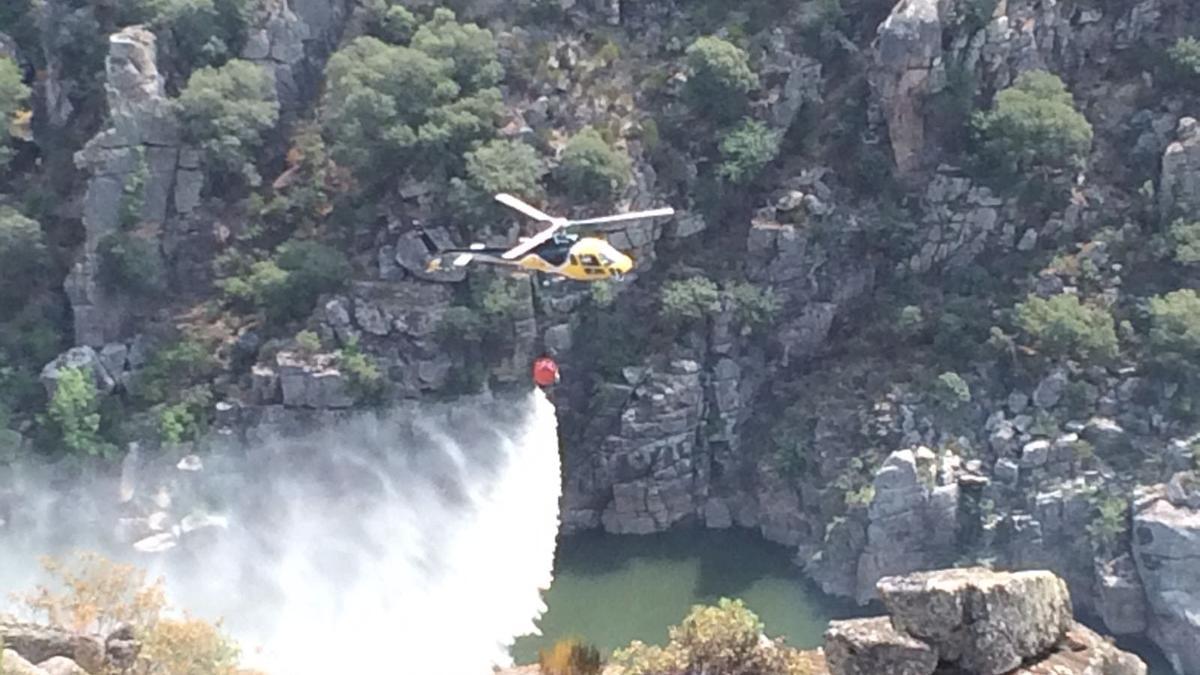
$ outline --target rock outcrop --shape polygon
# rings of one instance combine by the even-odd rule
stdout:
[[[1133,553],[1145,592],[1149,613],[1149,635],[1160,647],[1177,672],[1186,675],[1200,674],[1200,651],[1195,646],[1200,643],[1200,510],[1190,504],[1191,498],[1200,497],[1200,484],[1194,474],[1177,474],[1172,483],[1180,487],[1173,489],[1164,484],[1140,489],[1135,494],[1133,509]]]
[[[81,256],[64,283],[74,312],[75,344],[98,347],[122,336],[134,307],[125,299],[105,289],[100,280],[99,242],[122,228],[137,228],[138,233],[156,244],[173,199],[176,171],[180,156],[180,129],[164,90],[164,81],[157,68],[156,38],[149,30],[133,25],[109,37],[109,51],[106,61],[106,89],[111,127],[101,132],[74,156],[77,167],[90,175],[83,208],[83,224],[86,237]],[[131,200],[141,200],[141,211],[132,215],[138,222],[121,222]]]
[[[870,82],[885,121],[896,167],[900,175],[907,175],[919,169],[925,148],[925,118],[923,108],[925,98],[935,90],[934,68],[940,65],[942,49],[942,31],[941,2],[937,0],[900,0],[879,28],[875,49],[875,63],[870,75]]]
[[[833,622],[826,633],[825,652],[832,675],[895,673],[986,675],[1017,673],[1032,675],[1146,675],[1146,666],[1137,657],[1120,651],[1091,630],[1072,621],[1071,600],[1064,581],[1045,571],[1011,573],[995,572],[981,567],[942,570],[881,579],[877,589],[890,617]]]
[[[43,625],[0,622],[0,641],[5,647],[0,664],[0,671],[8,675],[85,675],[89,673],[122,672],[133,665],[141,649],[141,643],[134,636],[129,625],[118,626],[107,638],[73,632]]]
[[[1176,140],[1169,145],[1162,156],[1160,182],[1158,191],[1159,209],[1161,215],[1168,220],[1200,210],[1200,125],[1193,117],[1185,117],[1179,120],[1176,133]]]

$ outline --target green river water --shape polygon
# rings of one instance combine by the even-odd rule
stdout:
[[[579,637],[599,648],[604,656],[636,639],[653,645],[666,643],[668,627],[680,623],[693,604],[710,604],[722,597],[741,598],[764,622],[768,636],[783,636],[793,647],[808,648],[820,647],[829,619],[880,614],[881,608],[862,608],[824,596],[790,560],[791,550],[765,541],[754,531],[689,529],[648,536],[623,536],[589,533],[559,540],[553,584],[544,596],[548,609],[538,623],[543,635],[518,638],[512,650],[514,661],[521,665],[536,662],[538,651],[565,637]],[[1147,640],[1119,640],[1117,645],[1136,652],[1149,664],[1149,675],[1173,675],[1160,653]]]
[[[569,537],[559,541],[554,582],[545,595],[548,610],[539,623],[542,635],[519,638],[512,650],[517,664],[536,662],[538,650],[564,637],[579,636],[598,647],[604,655],[635,640],[659,645],[666,641],[668,626],[679,624],[694,603],[712,603],[723,597],[741,598],[764,622],[769,636],[784,636],[791,645],[806,648],[819,646],[829,619],[849,615],[854,611],[824,598],[790,561],[790,549],[764,541],[756,532],[732,530],[723,531],[696,529],[643,537],[588,534]]]

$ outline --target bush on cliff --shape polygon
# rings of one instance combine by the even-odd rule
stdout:
[[[40,276],[45,272],[48,256],[41,227],[39,223],[6,206],[0,206],[0,308],[6,314],[20,308],[28,300],[29,294],[36,286]]]
[[[997,93],[992,109],[976,113],[973,124],[981,142],[981,155],[987,164],[1010,176],[1046,177],[1057,172],[1080,169],[1091,148],[1093,136],[1092,125],[1075,108],[1072,96],[1058,77],[1045,71],[1029,71],[1019,76],[1014,85]]]
[[[1075,295],[1063,293],[1045,299],[1032,295],[1015,307],[1017,323],[1033,342],[1035,347],[1050,358],[1076,358],[1086,362],[1101,362],[1115,358],[1118,351],[1118,343],[1112,315],[1106,308],[1081,303]]]
[[[816,671],[815,664],[810,661],[811,657],[778,641],[762,640],[763,623],[741,601],[722,598],[716,606],[695,606],[681,624],[670,628],[668,644],[663,647],[646,645],[638,641],[615,653],[609,661],[616,675],[676,675],[680,673],[721,673],[729,675],[803,675]]]
[[[164,616],[168,609],[163,578],[150,583],[144,571],[131,565],[116,563],[94,553],[78,552],[66,561],[44,558],[41,564],[52,581],[18,597],[27,609],[50,625],[79,633],[106,636],[122,625],[129,625],[142,646],[133,671],[142,675],[232,675],[249,672],[237,669],[241,649],[222,633],[219,626],[189,617],[177,618]]]
[[[7,145],[10,125],[18,111],[22,109],[30,97],[30,88],[23,83],[17,64],[9,58],[0,55],[0,171],[6,166],[10,158],[11,152]]]
[[[686,56],[689,72],[686,93],[690,103],[694,110],[719,122],[729,122],[734,120],[745,110],[750,92],[759,87],[759,78],[751,67],[748,54],[741,48],[716,36],[706,36],[698,39],[687,48]]]
[[[275,126],[279,117],[279,106],[273,81],[263,66],[247,61],[234,59],[219,68],[205,67],[194,72],[178,98],[178,102],[185,138],[203,150],[210,164],[229,174],[242,176],[253,185],[258,185],[259,176],[255,167],[264,134]]]
[[[569,195],[576,200],[587,201],[608,201],[621,192],[629,181],[632,164],[627,154],[611,147],[594,127],[587,127],[570,139],[563,151],[559,173]]]

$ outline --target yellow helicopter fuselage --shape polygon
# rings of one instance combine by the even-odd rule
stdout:
[[[596,281],[622,277],[633,269],[633,260],[602,239],[585,237],[577,240],[566,251],[561,264],[554,260],[549,260],[536,250],[514,261],[521,268],[560,276],[579,281]]]

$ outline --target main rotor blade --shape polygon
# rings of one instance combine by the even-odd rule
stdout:
[[[609,216],[579,220],[574,220],[567,222],[570,227],[601,224],[668,216],[674,215],[675,209],[668,207],[653,210],[634,212]]]
[[[505,193],[500,193],[494,196],[497,201],[536,220],[550,222],[554,220],[554,218],[512,195]]]

